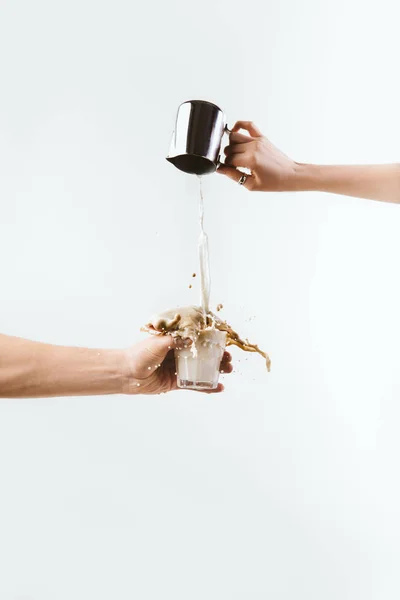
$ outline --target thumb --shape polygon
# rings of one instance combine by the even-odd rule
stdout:
[[[243,173],[234,167],[229,166],[221,163],[217,169],[217,173],[224,175],[236,182],[238,182]]]
[[[146,341],[146,349],[149,354],[156,362],[161,363],[165,358],[169,351],[175,347],[174,340],[171,336],[158,335],[160,336],[150,336]]]

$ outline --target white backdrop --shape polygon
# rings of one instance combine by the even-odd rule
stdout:
[[[272,354],[272,374],[266,374],[262,358],[234,352],[236,373],[226,379],[226,392],[218,397],[180,391],[163,397],[120,397],[0,401],[0,600],[172,599],[177,600],[391,600],[399,597],[396,571],[400,525],[398,515],[399,333],[400,207],[318,194],[252,195],[216,174],[205,181],[206,222],[212,261],[212,302],[225,304],[224,316],[238,329]],[[203,0],[137,3],[124,0],[0,1],[0,332],[61,344],[107,347],[126,346],[142,338],[139,329],[153,311],[197,301],[197,286],[189,290],[192,272],[197,269],[198,182],[165,162],[178,103],[201,97],[223,106],[229,121],[252,118],[284,152],[301,162],[395,162],[400,158],[398,68],[400,50],[396,0],[367,3],[357,0],[249,2]]]

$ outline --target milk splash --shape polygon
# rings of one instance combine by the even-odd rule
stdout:
[[[202,179],[199,175],[200,197],[199,209],[200,229],[200,234],[198,243],[198,247],[200,268],[201,306],[205,314],[209,314],[210,289],[211,285],[210,270],[209,258],[208,241],[208,237],[204,230],[204,203],[202,183]]]

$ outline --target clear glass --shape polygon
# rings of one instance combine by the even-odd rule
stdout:
[[[180,349],[175,349],[175,357],[177,373],[177,383],[180,388],[199,390],[205,390],[216,389],[218,385],[220,369],[220,365],[223,355],[226,343],[226,333],[216,330],[206,330],[200,333],[193,347]]]

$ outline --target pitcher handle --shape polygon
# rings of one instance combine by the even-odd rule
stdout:
[[[227,134],[228,136],[233,132],[229,129],[228,125],[225,125],[222,137],[223,140],[225,134]],[[221,148],[221,152],[217,160],[217,170],[220,164],[226,164],[224,163],[226,162],[221,160],[221,156],[223,149]],[[222,140],[221,142],[221,146],[222,146]],[[226,147],[225,145],[224,148]]]

